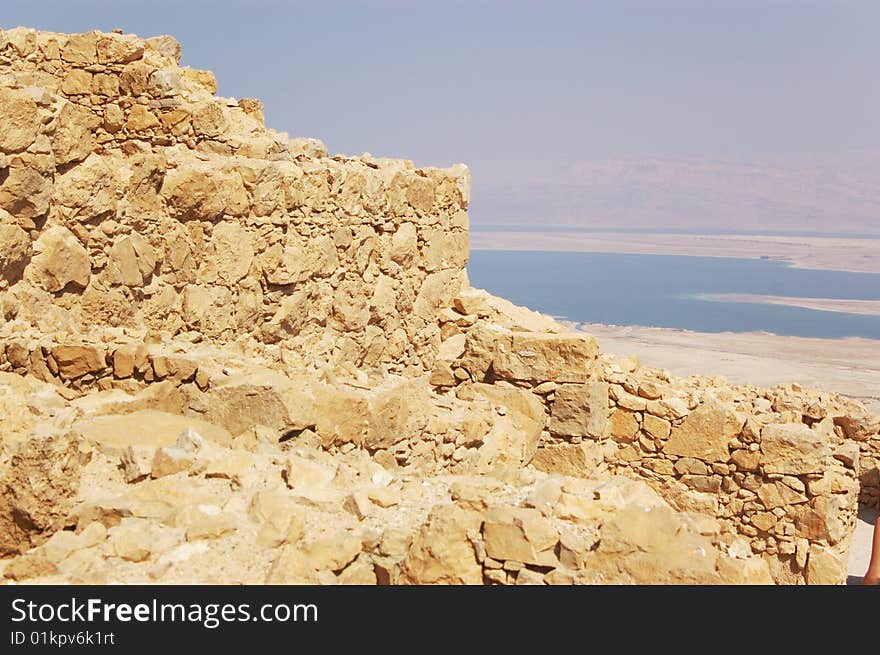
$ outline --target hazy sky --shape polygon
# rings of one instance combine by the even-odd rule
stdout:
[[[324,139],[331,152],[405,157],[423,165],[469,164],[474,177],[472,223],[539,221],[607,225],[700,226],[740,221],[742,227],[798,228],[800,215],[812,217],[809,229],[880,231],[880,3],[876,0],[697,0],[525,2],[433,0],[429,2],[369,2],[1,0],[0,27],[21,25],[66,32],[119,28],[145,36],[169,32],[183,43],[182,63],[216,72],[220,95],[262,98],[268,125],[295,135]]]

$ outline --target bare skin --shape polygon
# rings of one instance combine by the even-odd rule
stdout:
[[[880,516],[875,522],[871,559],[870,557],[869,567],[863,579],[863,585],[876,585],[880,584]]]

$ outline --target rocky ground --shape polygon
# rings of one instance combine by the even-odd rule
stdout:
[[[732,383],[767,386],[795,382],[806,388],[838,392],[858,401],[875,413],[880,412],[880,353],[875,340],[858,338],[824,339],[783,336],[764,333],[704,333],[663,328],[583,324],[571,325],[594,335],[603,351],[618,357],[636,351],[644,364],[668,370],[676,375],[698,374],[724,377]]]
[[[314,583],[768,583],[786,575],[775,563],[791,542],[789,565],[813,582],[838,580],[845,554],[835,556],[853,525],[812,511],[799,515],[795,507],[812,495],[822,508],[826,483],[854,503],[852,470],[841,466],[839,476],[772,474],[768,428],[760,448],[730,451],[728,442],[743,438],[741,422],[711,398],[733,398],[711,379],[675,380],[630,360],[596,359],[593,339],[554,326],[553,321],[477,291],[466,291],[447,318],[481,327],[501,335],[516,327],[537,340],[513,357],[491,355],[495,376],[519,376],[538,367],[542,373],[533,382],[471,382],[488,354],[480,332],[452,334],[429,380],[334,369],[297,375],[261,353],[162,339],[142,349],[117,347],[96,374],[141,385],[137,392],[102,384],[78,391],[11,372],[2,374],[4,451],[3,470],[4,577],[21,582]],[[749,451],[771,486],[733,495],[775,508],[773,513],[750,513],[754,540],[729,507],[747,512],[745,504],[717,506],[729,485],[719,473],[750,469]],[[561,398],[560,391],[607,383],[555,383],[542,377],[589,378],[581,364],[592,361],[593,376],[621,389],[599,399],[610,414]],[[620,403],[647,407],[651,396],[669,399],[648,411],[686,413],[692,423],[645,412],[628,437],[630,410],[613,409]],[[811,470],[813,454],[786,438],[781,458],[798,471]],[[95,354],[85,349],[62,360],[69,376],[82,381]],[[804,394],[784,388],[751,405],[771,407],[795,403]],[[769,546],[765,516],[781,527],[788,511],[796,522]],[[650,457],[655,447],[643,438],[671,425],[658,441],[667,459]],[[720,443],[711,433],[716,410],[722,426],[735,420]],[[708,464],[712,448],[722,447],[727,464]],[[710,394],[700,404],[687,400],[686,391]],[[854,456],[838,448],[836,467]],[[593,443],[590,429],[607,438]]]
[[[765,387],[673,372],[601,353],[594,337],[470,287],[467,281],[469,176],[466,167],[416,168],[408,161],[333,156],[315,139],[294,139],[264,126],[260,101],[217,97],[213,74],[179,66],[180,45],[172,38],[94,32],[67,35],[17,28],[0,37],[0,229],[0,576],[8,583],[316,583],[321,584],[842,583],[858,509],[878,502],[880,418],[849,397],[790,384]]]

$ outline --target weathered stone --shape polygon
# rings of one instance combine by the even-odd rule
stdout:
[[[152,553],[153,549],[157,544],[156,528],[149,521],[138,519],[124,519],[116,526],[109,529],[108,534],[113,553],[116,557],[133,562],[140,562],[148,559]]]
[[[91,272],[91,267],[88,252],[70,230],[59,226],[54,226],[43,231],[33,246],[35,253],[24,274],[48,292],[59,292],[70,284],[83,289],[88,285]]]
[[[497,342],[492,364],[495,375],[501,379],[522,380],[541,382],[549,380],[560,382],[585,382],[589,376],[590,369],[599,352],[594,337],[581,334],[546,334],[522,332],[513,332],[507,340]]]
[[[466,337],[465,350],[462,356],[458,361],[459,365],[469,372],[475,381],[482,381],[486,379],[487,374],[492,366],[497,341],[509,338],[509,331],[502,327],[491,323],[479,322],[468,331]]]
[[[675,472],[679,475],[689,474],[696,475],[707,475],[709,472],[709,468],[703,461],[689,457],[682,457],[675,462],[674,467]]]
[[[280,550],[266,578],[266,584],[317,584],[318,581],[314,564],[310,558],[302,552],[299,546],[285,545]]]
[[[846,561],[837,553],[820,545],[813,545],[810,549],[809,556],[807,561],[805,575],[807,584],[814,585],[839,585],[844,583],[846,578]]]
[[[316,431],[326,446],[335,443],[347,443],[362,444],[370,424],[371,412],[369,398],[363,391],[341,386],[321,385],[315,388],[315,419]]]
[[[669,438],[663,448],[663,452],[668,454],[695,458],[710,462],[727,462],[730,458],[728,444],[742,429],[743,420],[732,408],[713,398],[709,398],[687,416],[681,424],[673,427]]]
[[[175,445],[181,433],[188,428],[193,429],[204,438],[221,445],[231,444],[232,436],[223,428],[195,418],[179,416],[149,409],[145,409],[122,415],[99,416],[81,419],[74,423],[73,428],[87,440],[96,444],[107,454],[119,456],[130,446],[148,446],[158,448]]]
[[[102,348],[87,345],[79,346],[58,346],[52,349],[52,355],[57,365],[60,376],[65,379],[73,379],[81,377],[88,373],[100,372],[106,368],[105,354]]]
[[[762,466],[765,472],[797,475],[822,472],[824,459],[831,453],[827,438],[803,425],[793,424],[769,424],[762,429],[761,438]]]
[[[156,263],[155,253],[151,246],[138,234],[120,238],[110,249],[111,273],[115,282],[134,287],[140,287],[147,281],[152,274]]]
[[[95,148],[96,142],[93,132],[94,128],[100,123],[100,119],[93,113],[73,103],[67,103],[62,106],[57,118],[58,125],[51,137],[51,143],[56,165],[60,166],[84,160]]]
[[[731,455],[731,462],[736,465],[737,469],[743,471],[757,471],[761,460],[761,455],[760,451],[753,451],[741,449],[737,449]]]
[[[13,225],[0,224],[0,279],[12,283],[16,282],[21,278],[31,256],[32,248],[30,239],[27,233],[17,226]]]
[[[155,452],[150,468],[152,477],[157,478],[178,473],[190,469],[195,462],[195,458],[194,454],[178,447],[159,447]]]
[[[876,435],[880,430],[880,417],[867,415],[853,416],[843,415],[845,416],[835,416],[833,420],[834,424],[842,428],[847,438],[860,442],[867,441],[872,435]]]
[[[472,540],[479,534],[482,518],[479,513],[462,509],[454,505],[435,506],[413,541],[404,561],[401,572],[401,583],[409,584],[482,584],[482,568],[477,561]]]
[[[369,422],[363,443],[365,447],[374,450],[390,447],[402,440],[415,440],[419,438],[428,421],[430,391],[422,381],[404,381],[381,390],[372,395],[369,402],[370,412]]]
[[[73,34],[69,36],[66,43],[61,50],[61,58],[65,61],[76,64],[86,65],[96,63],[97,59],[96,45],[98,33],[94,31],[80,34]]]
[[[587,477],[594,472],[603,459],[602,449],[598,444],[586,442],[578,444],[550,444],[538,448],[531,463],[536,469],[549,473],[553,473],[578,477]]]
[[[234,329],[235,325],[235,319],[232,295],[228,288],[220,286],[204,286],[191,284],[185,287],[182,295],[181,310],[183,320],[187,326],[213,338],[218,338]]]
[[[344,568],[354,560],[361,551],[361,540],[348,532],[340,531],[322,535],[317,538],[306,541],[301,545],[302,552],[311,560],[316,570],[327,570],[338,571]]]
[[[417,251],[417,232],[414,223],[404,222],[398,227],[393,236],[389,254],[392,260],[401,265],[406,265],[411,262]]]
[[[124,448],[120,457],[120,462],[126,482],[131,483],[138,482],[144,479],[151,474],[153,457],[155,453],[154,449],[148,446],[130,446]]]
[[[146,107],[142,105],[134,105],[130,110],[124,128],[132,132],[141,132],[153,128],[158,127],[160,123],[157,117]]]
[[[683,475],[680,480],[687,486],[700,492],[715,494],[720,490],[721,482],[719,478],[703,475]]]
[[[860,450],[857,443],[849,442],[845,442],[833,450],[833,457],[842,463],[846,466],[851,468],[858,472],[860,459]]]
[[[336,467],[296,455],[290,455],[286,460],[283,476],[288,486],[292,489],[303,491],[327,487],[336,475]]]
[[[765,560],[757,557],[750,557],[746,559],[738,559],[723,557],[718,560],[717,568],[719,575],[725,583],[740,585],[769,585],[774,583],[768,566]]]
[[[199,270],[200,281],[211,283],[217,283],[231,285],[242,279],[249,271],[254,254],[251,235],[243,228],[236,223],[222,223],[215,227],[201,266]]]
[[[0,471],[0,553],[7,555],[22,552],[43,541],[53,532],[61,527],[61,523],[74,504],[81,480],[83,464],[88,461],[88,455],[81,449],[79,440],[58,435],[28,439],[20,444],[11,457],[6,467]]]
[[[549,521],[543,517],[538,510],[524,508],[498,507],[487,511],[483,525],[482,532],[487,554],[497,560],[512,560],[528,564],[548,565],[556,559],[552,552],[559,538],[558,534]]]
[[[92,75],[87,71],[80,69],[72,69],[63,80],[61,86],[61,91],[67,95],[76,95],[87,94],[91,92]]]
[[[688,405],[684,399],[677,397],[670,397],[657,400],[649,400],[646,404],[646,411],[651,414],[657,417],[672,421],[685,417],[688,413]]]
[[[95,44],[98,63],[113,64],[126,64],[141,58],[144,52],[144,45],[142,41],[133,35],[109,34],[104,33],[98,36]]]
[[[553,434],[569,437],[574,436],[600,438],[604,434],[608,420],[608,384],[601,382],[594,382],[585,384],[563,384],[556,389],[555,396],[551,409],[550,430]]]
[[[751,524],[761,532],[769,532],[776,525],[777,521],[776,517],[771,512],[760,512],[751,516]]]
[[[663,418],[658,417],[646,412],[643,416],[642,424],[642,428],[645,433],[654,438],[664,440],[670,436],[671,430],[671,423]]]
[[[626,443],[632,442],[638,434],[640,427],[637,414],[633,412],[621,409],[616,409],[611,412],[610,421],[610,434],[614,440]]]
[[[517,457],[519,464],[525,466],[531,461],[535,454],[545,422],[545,414],[543,405],[537,396],[526,390],[506,388],[480,383],[470,385],[469,389],[477,394],[488,398],[497,406],[501,406],[508,410],[506,417],[520,438],[511,440],[518,442],[515,451],[511,449],[509,454]],[[458,397],[468,397],[468,392],[461,390]]]
[[[760,485],[756,492],[763,505],[769,510],[790,505],[793,505],[807,502],[807,497],[795,491],[786,485],[778,482]]]
[[[192,124],[196,134],[211,137],[216,137],[226,128],[227,124],[223,111],[217,102],[209,101],[198,104],[193,110],[192,115]]]
[[[0,152],[12,153],[27,149],[34,142],[40,126],[40,120],[35,101],[24,91],[0,86],[0,115],[4,116],[0,127]]]
[[[809,505],[800,505],[801,509],[795,516],[795,524],[796,534],[811,541],[821,541],[833,545],[843,539],[846,532],[846,500],[839,497],[829,497],[820,496],[810,501]]]
[[[239,173],[222,170],[213,170],[205,166],[189,168],[180,168],[168,172],[165,176],[161,192],[166,199],[174,216],[184,220],[214,220],[225,214],[237,216],[245,212],[248,205],[248,198]]]
[[[648,508],[631,503],[612,516],[602,527],[597,555],[588,559],[586,563],[587,572],[605,579],[656,584],[661,583],[710,583],[717,582],[716,564],[718,555],[708,538],[677,528],[680,522],[670,508],[660,506]]]
[[[119,94],[119,78],[115,75],[99,73],[92,77],[90,85],[90,91],[95,94],[104,96],[115,99]]]
[[[645,410],[647,406],[647,401],[640,397],[622,390],[616,390],[618,385],[612,385],[612,396],[615,400],[617,406],[624,409],[635,412],[640,412]]]
[[[175,518],[175,524],[185,529],[185,537],[188,542],[202,539],[215,539],[236,531],[239,526],[235,516],[230,513],[222,511],[220,507],[210,504],[201,504],[199,505],[188,505],[178,512]]]
[[[112,169],[105,158],[92,153],[80,164],[56,178],[53,202],[64,207],[63,212],[68,218],[82,222],[99,220],[113,216],[117,208],[116,192]]]
[[[37,224],[33,221],[43,216],[48,212],[53,189],[52,185],[39,169],[22,162],[18,162],[7,168],[3,166],[0,176],[0,210],[4,210],[13,216],[18,224],[25,229],[32,229]]]

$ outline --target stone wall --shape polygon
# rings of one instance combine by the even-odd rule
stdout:
[[[116,326],[135,334],[153,330],[169,335],[184,333],[217,341],[240,339],[282,345],[287,357],[416,371],[431,367],[440,339],[435,317],[460,287],[467,256],[469,173],[462,164],[449,169],[415,168],[409,161],[328,155],[321,142],[294,138],[264,127],[260,101],[217,97],[214,75],[178,65],[180,46],[172,37],[141,38],[117,33],[55,34],[19,28],[0,32],[0,287],[4,319],[39,328],[40,333],[88,334],[92,327]]]
[[[790,385],[768,389],[729,385],[722,379],[699,377],[679,379],[657,370],[640,367],[636,358],[615,360],[599,355],[593,338],[577,333],[535,331],[489,313],[466,328],[456,358],[439,362],[432,378],[436,383],[460,389],[475,381],[532,393],[544,402],[544,427],[531,465],[546,472],[585,477],[603,472],[627,475],[645,480],[677,509],[711,515],[721,524],[721,541],[731,553],[759,554],[767,560],[775,580],[782,583],[838,582],[845,577],[847,554],[859,504],[877,503],[877,450],[880,421],[857,403],[836,395],[812,392]]]
[[[441,582],[761,581],[769,572],[778,583],[840,583],[858,504],[879,501],[880,420],[846,398],[789,387],[762,389],[699,377],[684,379],[600,355],[595,339],[468,286],[466,278],[469,180],[467,168],[417,169],[408,161],[330,156],[318,140],[296,139],[264,127],[259,101],[218,98],[212,74],[179,66],[179,44],[168,36],[149,39],[114,33],[64,35],[15,28],[0,34],[0,369],[51,383],[41,392],[44,409],[26,411],[12,441],[83,432],[88,421],[117,413],[136,428],[145,410],[198,420],[203,429],[222,430],[224,447],[269,453],[236,473],[206,473],[210,480],[277,474],[278,450],[293,441],[330,467],[334,457],[367,459],[371,480],[387,478],[379,469],[407,476],[461,475],[483,482],[448,489],[457,508],[432,513],[409,549],[388,546],[387,581]],[[168,475],[164,452],[145,465],[137,446],[155,456],[156,443],[135,443],[121,458],[127,484]],[[468,565],[462,574],[433,547],[447,536]],[[347,477],[333,493],[308,496],[315,507],[340,509]],[[378,501],[351,496],[359,519],[389,494],[372,490]],[[500,482],[535,495],[516,495],[492,510]],[[44,510],[55,488],[34,490],[34,508]],[[43,540],[61,519],[48,512],[38,527]],[[612,474],[637,478],[654,488],[626,485]],[[573,534],[565,522],[592,528]]]

